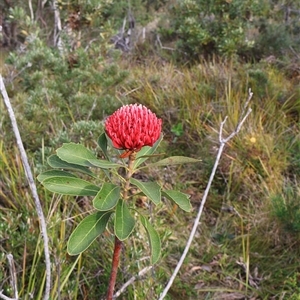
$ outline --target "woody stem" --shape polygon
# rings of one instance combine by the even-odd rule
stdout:
[[[112,267],[110,277],[108,290],[107,295],[107,300],[112,300],[113,298],[114,290],[116,282],[117,275],[120,258],[121,253],[123,244],[123,242],[118,239],[115,235],[114,254],[113,252]],[[130,179],[133,173],[134,173],[133,168],[134,161],[135,159],[136,153],[134,152],[129,156],[128,167],[127,172],[125,178],[125,183],[123,195],[123,201],[127,200],[129,196],[128,193],[130,186]]]
[[[122,241],[120,241],[115,235],[115,241],[114,252],[113,256],[111,273],[110,277],[108,290],[107,295],[107,300],[112,300],[113,298],[114,291],[116,280],[117,274],[120,258],[120,256],[122,248]]]

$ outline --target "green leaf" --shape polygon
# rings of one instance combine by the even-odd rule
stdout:
[[[77,255],[81,253],[87,249],[97,237],[103,233],[105,229],[110,216],[112,212],[98,212],[84,218],[78,225],[73,232],[70,237],[67,244],[67,250],[70,255]]]
[[[113,163],[109,161],[105,160],[93,159],[89,159],[88,162],[92,165],[96,167],[98,167],[103,169],[118,168],[123,166],[120,164]]]
[[[154,264],[159,260],[161,253],[161,243],[160,238],[157,232],[150,223],[144,216],[140,215],[140,220],[142,224],[146,230],[148,237],[151,249],[151,263]]]
[[[107,144],[108,146],[107,138],[105,132],[101,134],[98,139],[98,144],[102,151],[106,159],[108,160],[109,158],[107,151]]]
[[[139,168],[141,169],[146,167],[161,166],[165,166],[178,164],[193,163],[197,163],[201,161],[201,160],[196,159],[188,157],[180,156],[172,156],[174,157],[169,157],[161,160],[154,163],[149,164],[146,166]]]
[[[51,177],[46,179],[42,181],[43,186],[52,192],[59,193],[65,195],[91,196],[95,196],[99,191],[99,187],[90,183],[90,182],[77,178],[72,177],[58,176],[56,177]]]
[[[115,207],[117,203],[120,198],[120,187],[116,185],[108,183],[104,183],[101,189],[93,200],[93,205],[97,210],[102,211],[106,211],[110,210],[114,207]]]
[[[90,167],[92,165],[87,161],[90,159],[96,159],[95,155],[89,150],[82,145],[81,144],[69,143],[65,143],[62,147],[56,150],[58,157],[64,161],[68,162],[69,163]]]
[[[56,155],[51,155],[47,160],[48,164],[53,168],[64,169],[76,171],[81,172],[92,176],[96,176],[92,173],[92,171],[88,169],[89,168],[83,166],[70,163],[66,162],[61,159]]]
[[[119,199],[119,201],[116,207],[115,219],[114,228],[115,234],[119,240],[123,241],[123,240],[127,239],[132,232],[134,228],[135,224],[135,219],[132,217],[128,208],[125,201],[121,199]]]
[[[177,191],[171,190],[164,190],[163,192],[162,190],[162,195],[169,199],[174,201],[180,208],[187,212],[189,212],[193,209],[192,208],[189,198],[190,196],[186,194]]]
[[[161,200],[161,187],[155,182],[142,182],[137,180],[133,178],[130,178],[130,182],[134,185],[138,187],[155,205],[159,204]]]
[[[72,177],[76,178],[76,176],[71,173],[60,170],[48,170],[50,171],[46,171],[38,175],[37,178],[38,181],[41,182],[46,179],[52,177]]]
[[[153,146],[153,147],[146,146],[144,147],[137,153],[136,160],[135,160],[133,168],[135,169],[145,161],[149,158],[149,156],[155,152],[163,138],[163,134],[162,133],[160,137],[158,140]]]

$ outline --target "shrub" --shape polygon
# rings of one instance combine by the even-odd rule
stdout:
[[[295,186],[289,184],[289,185],[285,186],[282,193],[274,195],[271,199],[273,205],[274,213],[276,217],[282,225],[284,229],[292,233],[298,233],[300,230],[300,205],[299,207],[300,199],[299,190]]]
[[[21,54],[11,53],[6,61],[13,66],[16,80],[10,82],[10,96],[14,98],[15,104],[18,108],[18,114],[22,116],[22,137],[27,148],[34,150],[40,147],[42,138],[45,140],[45,146],[49,145],[50,140],[60,131],[70,127],[70,123],[81,121],[92,121],[101,120],[120,105],[120,100],[116,98],[116,89],[127,76],[128,72],[117,67],[118,58],[112,58],[108,63],[103,56],[108,54],[102,50],[101,46],[92,45],[87,51],[81,48],[72,53],[77,63],[69,65],[69,57],[62,57],[57,50],[49,48],[37,36],[27,43],[27,51]]]
[[[247,41],[245,37],[249,24],[249,20],[252,14],[257,14],[263,10],[264,3],[259,4],[255,1],[225,1],[221,0],[199,1],[185,0],[174,5],[171,11],[171,21],[170,26],[177,41],[177,49],[186,54],[186,57],[191,57],[195,59],[202,55],[207,56],[207,55],[218,54],[230,56],[236,53],[240,47],[252,47],[251,41]]]
[[[298,26],[298,3],[292,1],[286,6],[279,7],[277,3],[273,3],[268,1],[242,0],[229,1],[221,0],[198,1],[188,0],[183,1],[178,1],[171,7],[169,15],[169,24],[164,24],[160,31],[163,37],[165,42],[170,41],[175,42],[177,53],[177,57],[180,61],[193,60],[198,60],[201,56],[208,57],[215,54],[230,57],[236,54],[244,59],[251,60],[258,60],[267,55],[281,55],[291,47],[299,48]],[[287,11],[292,12],[287,16]]]

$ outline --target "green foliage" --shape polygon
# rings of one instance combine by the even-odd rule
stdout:
[[[156,111],[164,120],[164,140],[160,143],[164,153],[173,154],[180,150],[183,155],[189,154],[202,159],[201,165],[192,160],[188,169],[180,167],[180,163],[172,166],[167,159],[161,167],[147,157],[151,148],[147,146],[141,150],[135,166],[166,189],[179,188],[190,195],[194,207],[198,205],[214,161],[218,127],[223,116],[228,115],[229,119],[225,126],[225,134],[234,128],[232,124],[245,99],[245,91],[250,85],[255,93],[252,102],[253,112],[233,143],[229,145],[219,167],[205,210],[205,216],[201,224],[201,232],[195,240],[188,259],[178,280],[182,285],[174,285],[170,293],[170,300],[179,294],[181,298],[192,292],[194,298],[217,297],[218,292],[236,288],[245,292],[244,285],[239,285],[244,274],[235,263],[243,254],[241,239],[249,234],[249,271],[252,276],[253,267],[258,266],[258,275],[261,279],[258,290],[251,291],[258,297],[267,299],[285,293],[285,297],[293,297],[294,288],[288,289],[285,281],[293,277],[299,265],[299,245],[295,234],[280,234],[281,222],[273,223],[274,218],[270,211],[270,197],[265,195],[266,190],[277,193],[284,177],[297,175],[299,167],[299,127],[289,115],[291,106],[297,113],[297,97],[289,99],[289,95],[297,95],[298,85],[293,86],[291,81],[273,67],[263,64],[230,66],[223,62],[204,62],[190,69],[167,64],[163,66],[150,65],[146,66],[132,65],[130,86],[126,86],[127,82],[121,82],[122,90],[131,91],[126,100],[130,102],[138,99]],[[66,243],[71,233],[86,216],[86,212],[95,210],[89,197],[60,196],[49,192],[39,186],[39,192],[47,215],[51,240],[51,254],[57,263],[53,271],[53,300],[59,296],[63,299],[96,298],[105,294],[106,286],[98,282],[108,282],[109,270],[107,263],[111,258],[112,239],[106,230],[94,241],[86,251],[77,257],[66,256]],[[191,215],[174,208],[174,203],[164,197],[159,205],[150,206],[152,214],[146,206],[139,208],[162,239],[160,263],[141,280],[137,280],[124,294],[125,299],[154,299],[160,294],[177,262],[178,256],[182,251],[190,229]],[[20,211],[34,211],[34,205],[27,187],[17,153],[7,142],[9,131],[1,129],[4,142],[0,144],[1,204],[14,212],[10,221],[18,225]],[[20,297],[30,299],[29,292],[37,299],[37,286],[43,291],[43,256],[41,240],[36,250],[36,241],[26,245],[27,256],[26,267],[23,268],[24,243],[14,226],[4,234],[12,237],[18,234],[18,240],[14,242],[15,248],[11,250],[26,281],[26,285],[22,283]],[[60,122],[68,125],[52,133],[51,147],[43,147],[42,140],[39,144],[38,163],[42,165],[42,157],[49,157],[58,144],[74,141],[92,149],[96,147],[94,140],[103,130],[103,121],[81,121],[69,123],[60,118]],[[136,216],[135,228],[124,246],[125,259],[120,268],[119,280],[124,283],[150,263],[145,259],[145,248],[153,251],[147,239],[148,232],[142,223],[140,215]],[[55,155],[47,160],[53,170],[45,172],[45,176],[71,176],[91,180],[91,172],[105,175],[104,160],[97,159],[100,169],[80,166],[65,162]],[[171,143],[174,135],[170,128],[179,123],[183,123],[184,133],[176,143]],[[97,157],[108,157],[107,139],[101,134],[98,144],[104,156],[95,151]],[[4,255],[1,260],[0,278],[8,278],[7,263]],[[33,238],[38,236],[36,219],[29,215],[35,226],[28,228]],[[3,209],[1,220],[5,225],[9,211]],[[14,101],[18,104],[17,85],[22,83],[15,82]],[[242,215],[245,226],[242,234],[238,214]],[[21,121],[23,116],[18,110],[23,106],[19,104],[14,107]],[[143,182],[144,176],[140,171],[135,180]],[[107,228],[113,233],[112,215]],[[102,185],[102,176],[100,180],[93,181],[100,189]],[[3,289],[9,292],[9,282],[5,281]],[[223,208],[230,204],[233,208],[228,212]],[[31,254],[36,252],[38,262],[34,261]],[[5,242],[2,251],[10,250]],[[27,284],[33,269],[30,288]],[[32,157],[32,163],[36,167],[36,157]],[[137,200],[145,194],[136,193]],[[216,245],[215,236],[222,237]],[[156,244],[154,234],[150,242]],[[278,100],[287,100],[288,106]],[[90,164],[97,163],[89,157]],[[227,275],[233,279],[228,283]],[[148,174],[147,166],[152,169]],[[263,277],[265,273],[271,276]]]
[[[218,0],[200,1],[187,0],[175,2],[170,11],[169,19],[170,19],[169,25],[162,26],[161,33],[166,41],[170,40],[175,42],[177,51],[177,58],[182,61],[191,60],[197,60],[201,57],[211,57],[216,54],[231,57],[236,54],[246,60],[259,59],[267,55],[282,55],[292,45],[298,49],[299,45],[299,40],[297,36],[297,14],[289,14],[289,20],[283,24],[283,20],[286,18],[278,8],[277,4],[266,1],[246,0],[248,1],[238,0],[232,1]],[[292,11],[296,12],[299,5],[295,2],[287,4],[286,9]],[[274,15],[278,17],[274,24]]]
[[[92,175],[92,173],[89,169],[84,166],[82,166],[75,164],[69,163],[62,160],[56,155],[51,155],[48,159],[48,163],[52,168],[56,168],[73,170],[85,173],[89,175]]]
[[[299,272],[295,272],[295,273],[289,276],[285,281],[285,285],[287,290],[291,290],[293,294],[292,295],[290,298],[292,300],[299,300],[300,298],[300,291],[299,276],[300,276]]]
[[[44,173],[42,184],[49,190],[49,191],[59,193],[66,195],[83,196],[94,196],[98,193],[99,189],[96,185],[92,185],[90,182],[77,178],[72,177],[74,176],[65,176],[67,175],[61,176],[62,175],[57,176],[53,176],[53,174],[50,175],[50,177],[46,177]]]
[[[115,214],[114,231],[117,238],[122,241],[126,240],[131,234],[135,226],[135,219],[131,214],[129,210],[129,208],[125,201],[122,199],[120,199],[116,207]],[[155,249],[155,252],[160,252],[160,247]]]
[[[289,167],[288,172],[291,176],[299,176],[300,174],[300,145],[299,136],[297,135],[294,137],[289,137],[289,141],[288,141],[290,145]]]
[[[192,206],[191,206],[190,202],[187,201],[188,195],[177,191],[171,190],[165,190],[161,193],[167,198],[174,201],[182,210],[189,212],[192,210]]]
[[[80,11],[81,48],[62,57],[56,50],[47,46],[53,43],[53,15],[49,0],[42,11],[31,1],[39,22],[31,22],[28,1],[11,1],[14,6],[9,11],[5,1],[0,4],[11,25],[17,23],[16,31],[18,43],[26,41],[17,53],[9,53],[8,64],[1,67],[28,153],[35,152],[30,158],[34,171],[38,174],[46,169],[45,161],[59,145],[72,142],[83,144],[92,149],[96,148],[95,138],[103,132],[103,119],[123,103],[140,102],[154,109],[164,120],[164,139],[161,144],[167,154],[190,155],[203,159],[200,168],[194,160],[184,172],[179,165],[162,164],[163,168],[148,161],[149,148],[143,148],[134,166],[168,190],[178,187],[190,195],[192,204],[198,205],[214,161],[218,127],[224,115],[229,115],[224,134],[232,130],[249,86],[254,93],[252,104],[253,111],[235,141],[229,145],[219,167],[206,207],[199,234],[176,284],[171,289],[169,298],[187,298],[189,294],[198,299],[230,297],[228,290],[239,290],[246,297],[299,299],[299,220],[297,178],[300,174],[299,117],[299,77],[286,77],[290,69],[298,71],[298,58],[283,57],[287,46],[299,53],[299,0],[292,0],[281,4],[277,1],[258,1],[259,10],[242,10],[250,1],[133,1],[131,7],[137,25],[144,24],[151,18],[162,18],[162,44],[187,53],[176,52],[176,59],[185,61],[203,54],[239,55],[251,62],[268,55],[275,55],[275,63],[241,64],[235,62],[231,65],[215,56],[213,61],[202,60],[190,69],[172,65],[158,57],[149,59],[144,51],[146,61],[135,63],[135,55],[129,64],[126,56],[114,51],[107,41],[121,25],[128,12],[128,2],[122,1],[116,6],[110,1],[58,1],[63,25],[67,22],[72,12]],[[19,292],[22,299],[41,299],[44,287],[44,258],[35,210],[16,149],[4,105],[0,103],[0,212],[1,234],[0,282],[5,294],[13,296],[9,281],[8,264],[4,254],[11,252],[14,256],[18,277]],[[86,220],[86,211],[94,211],[99,216],[102,212],[95,209],[90,200],[96,196],[63,196],[53,194],[38,186],[47,220],[51,248],[53,284],[51,299],[97,299],[105,294],[109,273],[107,262],[111,259],[112,241],[109,232],[96,229],[94,235],[77,237],[90,245],[86,251],[76,257],[67,255],[66,242],[77,226],[86,234],[86,227],[77,225]],[[151,250],[153,262],[161,258],[154,270],[127,288],[123,299],[154,299],[160,294],[177,262],[178,256],[183,249],[193,216],[176,209],[177,205],[166,197],[160,198],[161,188],[146,205],[137,202],[148,194],[143,175],[139,172],[132,187],[132,191],[145,189],[135,195],[137,204],[143,206],[129,210],[136,220],[134,229],[124,247],[125,258],[120,267],[119,282],[125,282],[150,263],[145,258],[145,248]],[[47,160],[52,169],[38,176],[40,181],[63,177],[93,181],[96,187],[93,195],[107,183],[107,173],[117,166],[104,160],[88,159],[93,168],[65,162],[54,155]],[[245,253],[249,257],[248,271],[254,280],[258,276],[258,289],[254,288],[246,295],[244,272],[235,264]],[[108,158],[106,139],[102,134],[98,143],[104,158]],[[113,215],[107,222],[99,223],[113,232]],[[152,3],[160,8],[160,14],[153,13]],[[150,16],[144,7],[134,6],[148,3]],[[279,190],[285,181],[290,182],[289,186]],[[160,238],[161,253],[156,252]],[[107,207],[114,207],[115,197]],[[247,246],[241,245],[247,236]],[[243,227],[239,216],[243,217]]]
[[[111,213],[109,212],[97,212],[90,215],[81,221],[71,235],[69,239],[68,246],[68,253],[71,255],[77,255],[81,253],[89,247],[96,238],[104,232]]]
[[[277,24],[267,23],[265,24],[260,24],[259,33],[256,40],[256,46],[253,51],[256,57],[262,57],[262,52],[266,56],[272,55],[282,57],[288,51],[289,47],[292,47],[299,50],[299,41],[294,40],[292,35],[289,31],[288,25],[284,24]]]
[[[300,198],[299,191],[296,186],[289,185],[291,186],[285,186],[281,194],[274,195],[271,200],[273,205],[273,212],[276,217],[282,225],[284,229],[292,233],[298,233],[300,230]]]
[[[157,232],[153,227],[151,224],[144,216],[140,215],[140,220],[144,227],[147,232],[149,241],[150,243],[151,251],[152,255],[151,259],[151,263],[154,264],[158,261],[161,255],[161,251],[158,251],[158,249],[161,249],[161,243],[160,238]]]
[[[252,47],[253,45],[245,38],[248,27],[248,23],[251,13],[257,14],[264,8],[264,3],[255,1],[224,1],[220,0],[198,1],[187,0],[178,2],[174,6],[171,13],[171,26],[173,33],[177,40],[177,46],[178,50],[187,56],[196,59],[202,55],[223,54],[230,56],[238,52],[241,47]]]
[[[155,205],[158,205],[161,201],[161,187],[155,182],[144,182],[132,178],[130,179],[130,183],[131,183],[140,189]]]
[[[172,125],[171,132],[175,134],[175,136],[179,136],[183,135],[184,131],[183,128],[183,124],[181,123],[179,123],[177,124],[173,126]]]
[[[157,142],[153,145],[153,147],[146,146],[141,149],[137,154],[136,159],[134,163],[134,169],[136,169],[148,159],[150,155],[156,151],[158,146],[162,140],[163,136],[162,134],[161,136]]]
[[[179,122],[181,123],[178,123],[172,126],[171,131],[175,136],[173,140],[173,143],[176,143],[178,137],[182,136],[184,132],[183,127],[183,123]]]
[[[158,167],[164,166],[175,165],[179,165],[187,163],[196,163],[200,161],[200,160],[188,157],[180,156],[173,156],[161,160],[154,163],[151,163],[147,165],[147,168],[151,167],[160,166]],[[142,166],[141,168],[143,168]]]
[[[70,144],[65,144],[60,148],[56,150],[57,154],[60,159],[68,163],[74,164],[82,166],[88,167],[92,166],[89,160],[94,160],[97,158],[96,157],[91,151],[87,149],[82,145],[73,143],[68,143]]]
[[[93,205],[97,210],[102,211],[108,211],[114,208],[117,204],[120,197],[120,187],[116,185],[109,183],[103,183],[103,184],[100,191],[93,200]]]
[[[147,9],[144,4],[142,0],[133,0],[129,3],[128,1],[124,0],[120,0],[116,6],[115,3],[111,2],[109,6],[106,7],[105,12],[105,17],[107,18],[111,18],[115,20],[115,24],[116,28],[122,27],[124,18],[133,17],[136,25],[138,24],[145,25],[149,20],[151,16],[147,11]]]
[[[97,159],[93,153],[82,145],[73,143],[69,143],[56,150],[56,155],[49,156],[48,163],[55,169],[39,174],[38,179],[46,189],[52,192],[59,193],[64,195],[85,196],[94,196],[93,202],[93,206],[98,212],[92,214],[83,219],[72,234],[68,243],[68,252],[72,255],[76,255],[81,253],[86,250],[97,237],[103,233],[110,218],[114,219],[114,234],[121,241],[127,240],[135,228],[136,220],[132,213],[135,210],[133,201],[128,201],[122,198],[120,187],[114,183],[113,176],[109,176],[106,171],[110,170],[113,175],[120,177],[116,174],[115,169],[126,168],[124,164],[114,163],[107,160],[103,160]],[[179,207],[188,212],[192,210],[188,195],[172,190],[162,190],[161,186],[154,182],[142,182],[131,177],[130,183],[139,188],[142,194],[147,197],[156,205],[160,204],[162,195],[176,203]],[[153,227],[145,217],[141,215],[139,219],[147,232],[151,249],[151,263],[156,263],[161,254],[161,248],[159,236]],[[91,175],[94,179],[97,178],[97,173],[90,173],[92,168],[99,168],[103,170],[111,182],[101,182],[101,186],[99,186],[77,177],[65,170]],[[161,139],[152,147],[145,147],[146,149],[141,150],[134,166],[137,168],[150,157],[156,149]],[[198,160],[181,157],[170,157],[153,164],[152,166],[160,166],[176,164],[187,162],[195,162]],[[103,153],[107,153],[107,142],[104,138],[104,134],[98,139],[100,148],[103,149]],[[128,187],[122,187],[127,192]],[[133,173],[139,169],[132,169]]]
[[[76,67],[70,67],[67,57],[62,57],[59,52],[46,46],[40,39],[36,38],[28,44],[28,49],[24,54],[18,55],[12,52],[6,61],[15,67],[15,72],[20,72],[18,76],[17,94],[13,84],[10,89],[11,96],[16,98],[19,105],[19,112],[22,116],[22,122],[21,133],[27,148],[36,150],[44,138],[46,145],[69,141],[74,137],[79,140],[83,139],[87,140],[91,135],[91,130],[97,134],[96,126],[101,129],[101,121],[104,116],[116,109],[120,104],[115,95],[116,88],[129,73],[118,68],[116,63],[105,63],[100,48],[93,47],[86,51],[79,49],[74,55],[77,61]],[[70,124],[71,130],[66,131],[66,124]],[[64,119],[65,125],[60,121]]]
[[[45,271],[43,245],[39,229],[39,221],[36,214],[33,200],[30,196],[30,192],[28,188],[18,152],[11,148],[7,151],[7,145],[0,144],[0,180],[1,184],[0,193],[0,236],[1,242],[0,249],[1,253],[0,260],[0,275],[1,289],[5,294],[13,297],[8,264],[6,254],[12,254],[17,274],[17,284],[21,299],[42,299],[45,281]],[[69,236],[72,225],[65,226],[68,222],[64,216],[74,214],[74,220],[78,221],[76,215],[82,213],[79,207],[74,208],[73,197],[65,197],[61,199],[54,196],[49,197],[46,193],[39,189],[39,193],[43,204],[43,208],[47,215],[48,233],[51,243],[50,252],[54,263],[52,271],[52,281],[51,300],[70,297],[74,299],[80,295],[84,296],[84,292],[80,292],[80,284],[89,290],[85,277],[80,279],[78,271],[82,269],[82,263],[90,270],[85,275],[91,280],[101,267],[102,270],[102,260],[90,258],[96,257],[95,252],[99,250],[91,246],[89,258],[83,257],[71,258],[66,255],[66,244],[65,239]],[[100,285],[98,290],[93,289],[88,292],[92,298],[100,291]],[[104,252],[101,257],[106,260]],[[104,271],[103,277],[107,276]],[[101,288],[105,290],[106,286]]]
[[[256,91],[258,97],[264,97],[266,94],[269,82],[267,74],[262,70],[258,68],[259,69],[251,69],[248,71],[249,81],[249,87],[250,85],[252,89]]]

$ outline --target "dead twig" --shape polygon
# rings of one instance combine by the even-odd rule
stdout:
[[[2,289],[0,292],[0,298],[6,300],[18,300],[18,298],[11,298],[4,295]]]
[[[13,256],[12,254],[8,254],[7,257],[9,263],[10,275],[11,285],[13,289],[14,294],[14,298],[17,299],[18,299],[17,279],[15,267]]]
[[[27,156],[20,134],[14,112],[11,105],[5,86],[3,80],[2,76],[0,74],[0,91],[3,97],[10,119],[13,131],[16,138],[17,146],[19,150],[22,162],[32,195],[34,200],[37,213],[39,218],[40,228],[42,235],[44,243],[44,248],[46,271],[46,284],[45,289],[44,300],[49,300],[50,291],[51,283],[51,265],[49,249],[49,239],[47,233],[46,221],[44,215],[37,191],[37,187],[36,187],[28,160]],[[2,297],[6,297],[0,293],[1,299],[10,299]]]
[[[0,298],[6,300],[17,300],[19,299],[18,294],[17,284],[17,280],[15,266],[12,254],[8,254],[7,257],[9,265],[10,275],[10,283],[13,290],[14,296],[14,298],[10,298],[6,296],[0,290]]]
[[[139,278],[141,277],[153,268],[153,266],[148,266],[139,271],[139,272],[137,276],[134,276],[129,279],[114,295],[114,299],[120,296],[126,289],[126,288]]]

